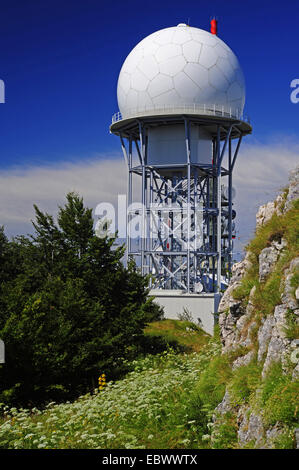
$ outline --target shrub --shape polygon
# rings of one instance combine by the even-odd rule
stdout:
[[[0,400],[7,402],[29,406],[38,403],[75,397],[94,388],[99,372],[113,378],[121,373],[123,360],[134,357],[145,326],[148,322],[161,318],[161,310],[148,296],[148,279],[140,275],[132,262],[126,269],[121,262],[124,252],[124,247],[115,247],[115,238],[98,238],[93,231],[92,211],[84,207],[83,200],[70,192],[65,207],[59,209],[58,226],[54,222],[53,217],[43,213],[36,207],[35,235],[31,238],[21,237],[8,244],[12,261],[8,278],[2,277],[2,288],[0,294],[0,336],[6,344],[6,363],[0,371]]]

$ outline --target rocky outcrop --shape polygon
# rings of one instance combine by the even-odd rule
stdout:
[[[258,314],[254,303],[256,288],[252,288],[246,301],[235,299],[233,293],[241,284],[244,277],[252,265],[252,254],[248,251],[244,260],[234,265],[230,284],[223,296],[219,306],[219,323],[223,354],[234,351],[243,350],[232,364],[232,370],[236,370],[239,366],[247,365],[255,358],[261,366],[261,377],[264,379],[272,363],[280,361],[286,368],[291,358],[298,357],[298,362],[293,371],[293,380],[299,378],[299,340],[290,339],[287,333],[289,325],[288,321],[290,313],[295,318],[295,322],[299,323],[299,288],[292,281],[295,272],[299,272],[299,257],[295,257],[281,272],[280,290],[281,294],[279,303],[275,306],[273,314],[263,315],[263,311]],[[278,422],[275,426],[265,427],[262,414],[257,410],[252,410],[246,405],[237,405],[231,401],[229,390],[227,390],[222,401],[215,410],[220,415],[232,411],[236,416],[238,427],[238,439],[240,447],[251,445],[256,448],[272,448],[275,440],[283,432]],[[290,175],[290,187],[274,201],[261,206],[257,214],[257,228],[268,222],[274,214],[281,215],[285,214],[292,206],[293,201],[299,198],[299,166]],[[275,268],[280,258],[288,249],[286,241],[281,237],[275,237],[260,253],[258,259],[259,283],[264,284]]]
[[[290,173],[289,182],[288,193],[285,204],[284,208],[284,212],[285,211],[289,210],[293,202],[294,201],[299,198],[299,166],[298,166]]]
[[[280,255],[282,250],[286,247],[286,243],[284,239],[281,239],[280,242],[274,241],[271,244],[271,246],[264,248],[261,252],[259,256],[259,281],[264,282],[272,271]]]

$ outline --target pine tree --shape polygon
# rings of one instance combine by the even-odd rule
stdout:
[[[122,367],[123,360],[135,354],[146,323],[161,318],[161,311],[148,297],[148,279],[140,275],[132,263],[126,269],[122,262],[124,247],[115,247],[115,238],[98,238],[93,231],[92,211],[84,207],[83,200],[77,194],[69,193],[64,207],[59,207],[57,224],[52,216],[35,207],[36,218],[33,224],[35,232],[30,238],[20,237],[9,243],[2,237],[4,246],[8,245],[12,257],[16,260],[17,270],[4,281],[0,301],[0,308],[6,310],[5,322],[1,325],[0,336],[6,343],[6,363],[0,372],[0,400],[12,403],[30,404],[75,397],[91,389],[101,371],[111,378],[116,377]]]

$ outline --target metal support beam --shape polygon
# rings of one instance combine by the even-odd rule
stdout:
[[[218,211],[217,222],[217,251],[218,255],[217,264],[217,292],[220,292],[221,288],[221,266],[222,262],[221,239],[221,200],[221,169],[220,146],[220,126],[218,126],[217,133],[217,207]]]
[[[191,235],[190,231],[191,219],[191,214],[190,210],[191,202],[191,160],[190,137],[190,122],[186,119],[184,119],[185,129],[186,154],[187,168],[187,226],[187,291],[190,292],[190,239]]]

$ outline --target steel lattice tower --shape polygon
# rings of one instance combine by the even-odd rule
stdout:
[[[132,198],[134,177],[141,179],[141,208],[127,211],[128,224],[127,255],[135,259],[143,274],[153,274],[152,287],[162,289],[178,289],[188,292],[219,292],[221,288],[221,280],[229,277],[232,260],[233,240],[233,229],[232,174],[243,136],[251,132],[251,128],[248,122],[222,115],[211,110],[212,115],[188,114],[149,116],[127,119],[120,119],[112,124],[111,131],[120,136],[122,149],[128,168],[128,208],[134,202]],[[151,130],[162,127],[173,128],[176,133],[179,129],[184,136],[184,150],[180,163],[170,163],[156,162],[151,152],[150,143]],[[192,157],[190,132],[198,128],[203,129],[210,136],[212,144],[211,163],[195,162]],[[142,230],[139,246],[133,246],[130,230],[131,221],[136,215],[140,215]],[[138,162],[134,165],[133,150],[138,154]],[[209,160],[203,155],[202,161]],[[227,193],[223,195],[223,185]]]

